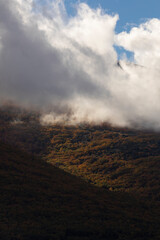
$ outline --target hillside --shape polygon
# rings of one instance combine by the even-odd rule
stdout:
[[[103,126],[89,126],[69,127],[55,126],[50,129],[49,134],[52,136],[48,150],[49,153],[46,158],[50,162],[63,169],[81,177],[90,182],[99,186],[104,187],[113,191],[125,191],[140,194],[148,199],[152,199],[160,201],[160,134],[154,132],[142,131],[127,129],[114,128],[110,126],[105,125]]]
[[[113,127],[106,124],[100,126],[90,125],[86,125],[68,126],[62,125],[42,126],[39,121],[39,114],[36,112],[32,112],[13,106],[8,106],[0,109],[0,130],[1,138],[5,142],[17,146],[22,150],[29,152],[66,171],[79,176],[89,182],[98,186],[114,191],[128,192],[143,196],[147,200],[153,200],[160,201],[160,133],[144,130],[125,129]]]
[[[1,190],[0,207],[1,211],[0,216],[0,235],[2,240],[9,240],[14,239],[18,240],[37,239],[42,240],[51,239],[60,240],[85,239],[96,240],[117,239],[156,240],[160,239],[159,220],[159,211],[154,207],[125,193],[118,193],[110,192],[104,189],[95,187],[88,184],[76,177],[62,171],[27,153],[0,142],[0,150],[1,154],[0,159],[0,192]]]

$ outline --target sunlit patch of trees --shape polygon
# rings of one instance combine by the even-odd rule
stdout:
[[[113,191],[127,191],[140,193],[145,196],[153,199],[160,200],[160,134],[151,132],[138,131],[126,129],[118,129],[107,126],[85,126],[69,127],[53,126],[50,130],[50,136],[52,136],[48,148],[48,153],[46,157],[47,161],[48,161],[63,169],[81,177],[90,182],[99,186],[104,187]]]

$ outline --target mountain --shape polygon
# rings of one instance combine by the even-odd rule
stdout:
[[[18,146],[18,148],[35,155],[56,166],[66,171],[79,176],[88,182],[113,191],[124,191],[143,196],[146,200],[160,202],[160,133],[152,131],[121,128],[113,127],[107,124],[99,125],[89,125],[84,124],[75,126],[57,125],[44,126],[39,123],[39,113],[22,109],[11,105],[0,107],[0,134],[3,141],[13,146]]]
[[[95,126],[83,124],[74,126],[60,125],[41,125],[39,119],[40,113],[23,109],[13,105],[5,105],[0,108],[0,190],[1,194],[0,203],[0,235],[2,240],[24,240],[33,239],[44,240],[48,239],[63,240],[74,240],[78,239],[89,240],[133,240],[156,240],[160,239],[160,183],[160,163],[160,134],[152,131],[118,128],[105,124]]]
[[[85,239],[96,240],[117,239],[156,240],[160,239],[159,220],[159,213],[154,205],[145,203],[140,199],[135,198],[126,193],[112,192],[88,184],[79,178],[63,171],[23,151],[4,143],[0,142],[0,150],[1,154],[0,159],[0,192],[1,190],[0,207],[1,211],[0,216],[0,235],[2,240],[9,240],[13,239],[20,240],[37,239],[42,240],[51,239],[60,240]]]

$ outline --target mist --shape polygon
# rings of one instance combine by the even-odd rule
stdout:
[[[0,100],[2,104],[5,100],[10,100],[22,106],[28,106],[42,111],[41,121],[47,123],[62,122],[66,121],[72,124],[84,122],[98,123],[108,122],[113,125],[130,127],[149,128],[159,130],[160,126],[160,53],[159,45],[160,41],[160,19],[150,19],[138,26],[133,28],[128,32],[115,33],[115,29],[119,16],[106,14],[101,8],[95,9],[91,9],[86,3],[80,3],[76,5],[76,16],[68,17],[63,1],[46,2],[45,6],[40,6],[36,1],[28,0],[0,0]],[[118,65],[118,54],[113,46],[120,46],[125,50],[133,52],[134,59],[131,61],[124,55],[122,55]]]

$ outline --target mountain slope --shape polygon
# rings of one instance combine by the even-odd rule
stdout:
[[[153,132],[128,129],[114,128],[108,125],[98,126],[83,125],[83,126],[74,127],[60,126],[51,126],[48,134],[50,137],[50,143],[48,146],[48,155],[46,156],[46,160],[63,169],[81,177],[90,182],[99,186],[104,187],[113,191],[125,191],[140,194],[147,199],[160,201],[160,134]]]
[[[160,239],[159,223],[159,216],[155,207],[146,204],[141,201],[134,198],[125,193],[115,193],[89,185],[78,178],[62,171],[26,153],[1,142],[0,143],[0,190],[1,194],[0,203],[0,235],[2,240],[9,240],[14,239],[18,240],[37,239],[41,240],[50,239],[64,239],[68,240],[83,239],[97,240],[106,239],[134,239],[139,240]]]
[[[160,134],[152,131],[116,128],[105,124],[97,126],[91,125],[84,125],[70,126],[62,125],[42,126],[39,121],[39,113],[32,111],[32,112],[13,106],[4,106],[0,108],[0,135],[3,141],[40,157],[56,166],[82,178],[89,182],[101,187],[114,191],[124,191],[143,196],[147,200],[155,200],[160,202]]]

